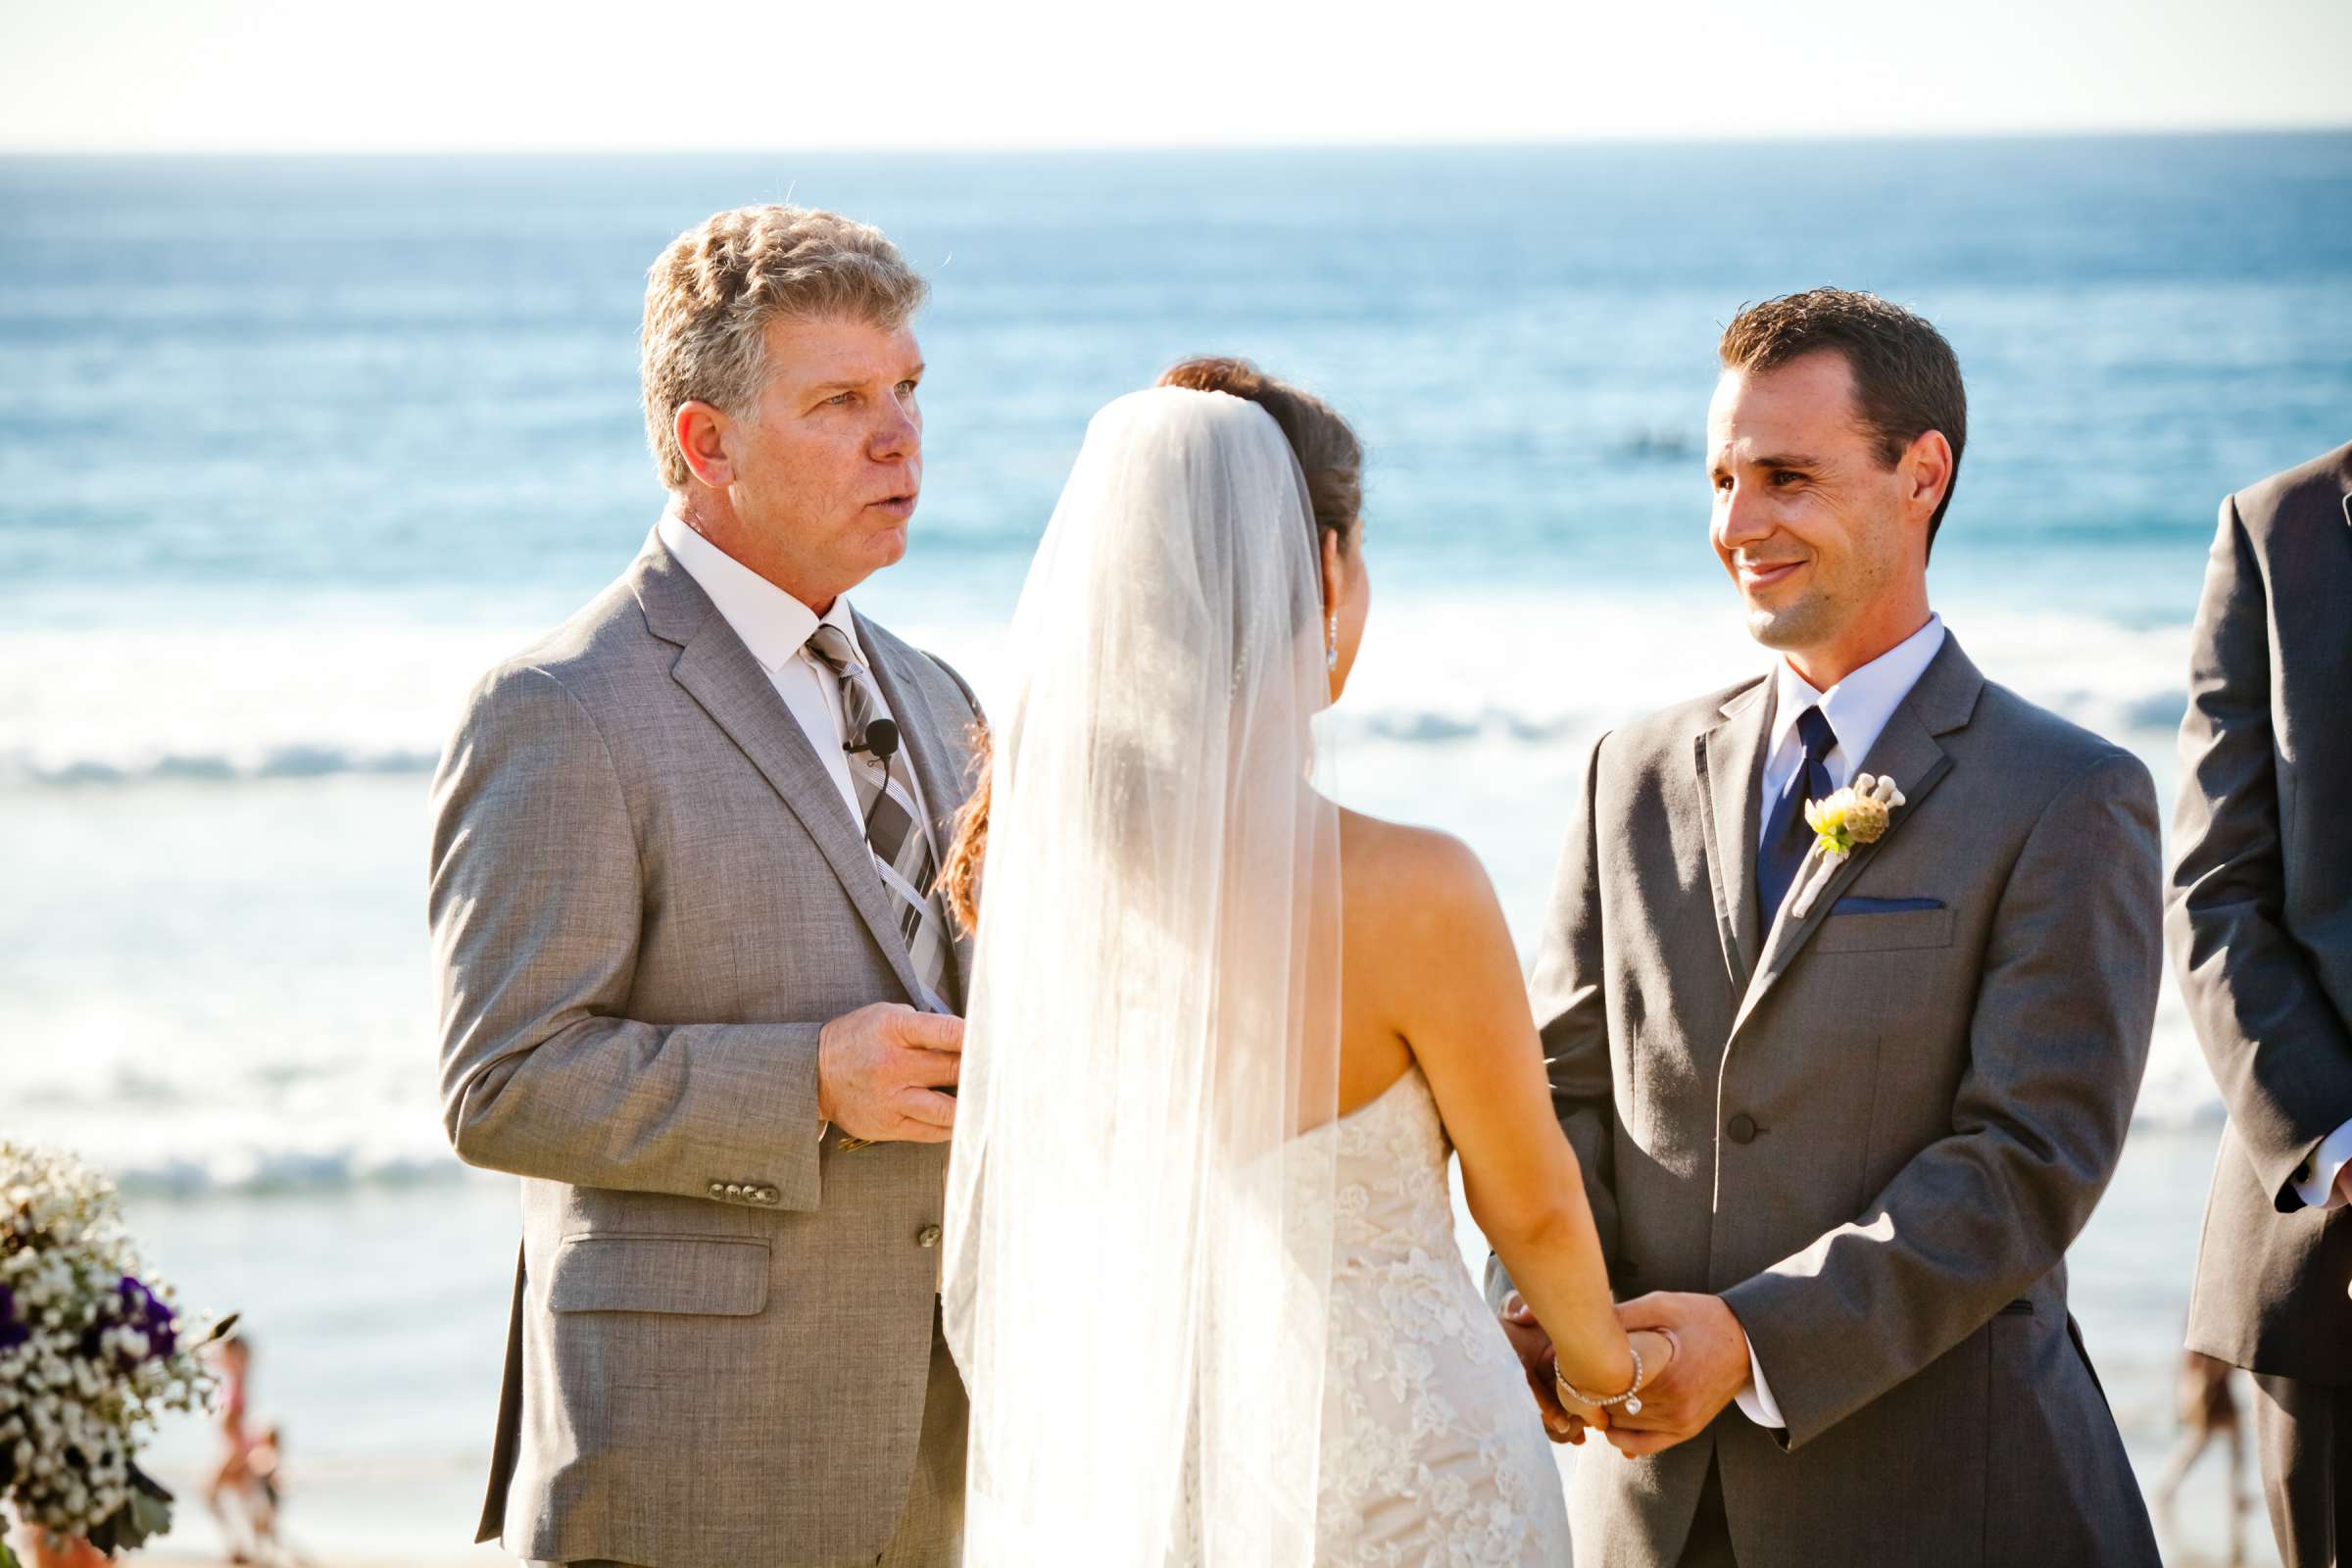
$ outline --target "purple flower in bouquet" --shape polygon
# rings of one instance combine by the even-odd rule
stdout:
[[[176,1316],[171,1307],[138,1280],[126,1275],[122,1277],[114,1294],[116,1302],[111,1322],[103,1320],[91,1324],[81,1339],[82,1353],[96,1359],[104,1354],[108,1340],[120,1331],[130,1331],[144,1338],[145,1351],[136,1352],[129,1347],[117,1344],[116,1361],[126,1372],[147,1360],[170,1358],[177,1348]]]
[[[121,1282],[118,1293],[123,1304],[123,1320],[127,1326],[135,1327],[148,1338],[150,1358],[168,1358],[175,1353],[177,1347],[176,1313],[139,1280],[126,1276]]]

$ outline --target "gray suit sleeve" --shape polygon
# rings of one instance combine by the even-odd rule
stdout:
[[[2175,817],[2176,856],[2167,906],[2167,940],[2195,1030],[2260,1183],[2281,1212],[2305,1206],[2293,1188],[2317,1145],[2352,1115],[2352,1035],[2320,987],[2303,951],[2280,923],[2284,885],[2271,706],[2269,609],[2263,576],[2234,499],[2223,505],[2192,643],[2188,706],[2179,740],[2182,771]]]
[[[1602,1251],[1614,1274],[1619,1254],[1620,1223],[1613,1188],[1614,1109],[1613,1073],[1603,984],[1601,905],[1596,855],[1595,801],[1603,736],[1589,759],[1581,797],[1561,857],[1531,984],[1531,998],[1545,1056],[1555,1110],[1577,1155]],[[1494,1304],[1512,1287],[1499,1259],[1491,1257],[1488,1270],[1488,1296]]]
[[[1783,1442],[1795,1448],[1939,1358],[2059,1264],[2114,1173],[2144,1071],[2162,964],[2159,823],[2152,782],[2137,759],[2111,750],[2057,794],[2027,838],[1995,911],[1975,1001],[1968,1068],[1955,1093],[1950,1133],[1914,1156],[1856,1219],[1723,1294],[1748,1336],[1788,1425]]]
[[[612,759],[590,712],[546,671],[519,668],[492,678],[477,691],[434,781],[429,911],[439,989],[443,1119],[457,1152],[469,1163],[569,1184],[708,1198],[713,1181],[777,1189],[780,1208],[815,1208],[820,1198],[815,1053],[820,1022],[653,1024],[625,1017],[637,954],[644,888],[635,832]]]

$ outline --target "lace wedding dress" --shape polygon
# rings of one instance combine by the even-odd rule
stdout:
[[[1428,1564],[1455,1568],[1568,1564],[1570,1544],[1560,1477],[1519,1364],[1465,1266],[1455,1241],[1447,1176],[1451,1149],[1427,1081],[1415,1066],[1381,1096],[1316,1135],[1338,1139],[1338,1218],[1325,1388],[1316,1560],[1336,1568]]]

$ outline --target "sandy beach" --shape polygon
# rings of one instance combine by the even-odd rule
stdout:
[[[315,1555],[307,1559],[317,1568],[477,1568],[481,1565],[496,1563],[514,1564],[514,1559],[487,1544],[466,1553],[429,1557],[328,1556]],[[216,1554],[161,1549],[138,1553],[138,1561],[185,1568],[234,1568],[229,1559]]]

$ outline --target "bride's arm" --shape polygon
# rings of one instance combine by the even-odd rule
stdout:
[[[1606,1264],[1576,1156],[1557,1119],[1525,987],[1498,902],[1484,868],[1465,845],[1440,834],[1418,834],[1408,852],[1413,863],[1396,884],[1403,890],[1388,970],[1398,982],[1388,988],[1396,1028],[1425,1073],[1459,1155],[1469,1210],[1556,1346],[1561,1375],[1585,1393],[1614,1396],[1633,1381],[1633,1361],[1613,1304]],[[1662,1370],[1664,1344],[1643,1336],[1644,1381]]]

